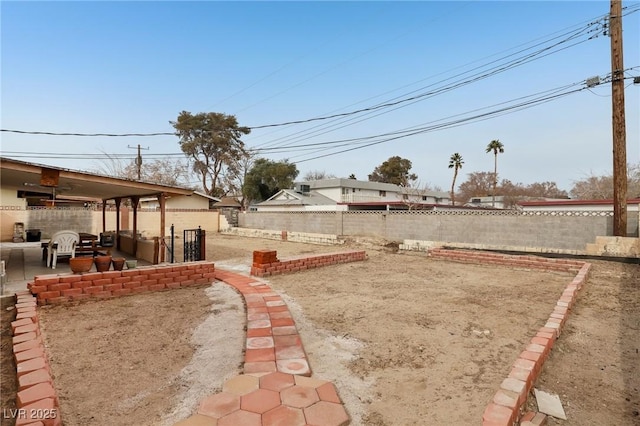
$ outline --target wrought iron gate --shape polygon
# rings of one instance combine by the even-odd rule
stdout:
[[[199,228],[197,229],[183,230],[184,238],[183,237],[184,244],[184,262],[193,261],[205,260],[205,231]]]

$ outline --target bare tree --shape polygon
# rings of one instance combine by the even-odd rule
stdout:
[[[155,159],[143,162],[140,166],[140,180],[164,185],[190,187],[189,182],[190,175],[187,164],[182,159],[174,160],[166,158],[162,159]],[[138,165],[132,160],[126,161],[113,155],[107,153],[103,153],[106,157],[96,172],[106,175],[131,180],[138,180]]]
[[[303,180],[306,181],[320,180],[327,179],[332,179],[337,177],[333,174],[328,173],[325,171],[313,170],[308,172],[303,176]]]
[[[613,199],[613,174],[608,174],[599,176],[592,173],[579,181],[573,181],[573,186],[570,192],[571,198],[582,199]],[[627,166],[627,192],[630,197],[640,197],[640,163],[635,164],[631,164]]]

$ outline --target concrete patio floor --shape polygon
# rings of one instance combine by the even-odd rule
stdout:
[[[24,242],[20,243],[6,242],[0,242],[0,248],[1,260],[5,262],[5,274],[0,292],[0,296],[13,296],[17,291],[27,290],[27,283],[33,280],[34,276],[54,274],[61,274],[72,273],[67,259],[59,258],[55,269],[46,266],[46,261],[42,261],[42,253],[41,242]],[[127,259],[136,259],[132,256],[113,250],[112,251],[112,257],[123,257]],[[147,265],[151,263],[139,260],[138,265]]]

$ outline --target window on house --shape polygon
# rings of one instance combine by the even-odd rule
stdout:
[[[408,194],[403,194],[403,198],[404,200],[408,200],[409,196],[408,198]]]
[[[379,191],[379,196],[382,197],[386,197],[386,191]]]
[[[356,188],[352,188],[352,192],[355,193],[356,192]]]
[[[422,196],[422,200],[425,201],[427,200],[427,196]]]
[[[472,203],[481,203],[481,199],[479,198],[472,198]]]

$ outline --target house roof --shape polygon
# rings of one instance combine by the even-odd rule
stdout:
[[[51,193],[55,187],[55,194],[62,194],[75,197],[86,197],[105,200],[119,198],[153,196],[162,193],[169,196],[174,195],[188,195],[193,194],[193,190],[185,188],[169,186],[112,177],[92,173],[21,161],[0,157],[0,179],[2,187],[18,188],[33,192]]]
[[[297,192],[289,189],[285,189],[280,191],[268,199],[256,205],[261,206],[280,206],[303,205],[337,205],[336,201],[313,191],[312,192],[304,193]]]
[[[302,184],[309,185],[310,189],[333,188],[341,187],[350,188],[368,189],[373,190],[393,191],[397,192],[401,189],[397,185],[386,183],[366,181],[362,181],[353,179],[339,178],[335,178],[331,179],[326,179],[311,181],[296,182],[296,184]]]
[[[233,197],[223,197],[220,201],[215,204],[214,207],[218,208],[219,207],[241,207],[240,201],[239,203],[238,200]]]

